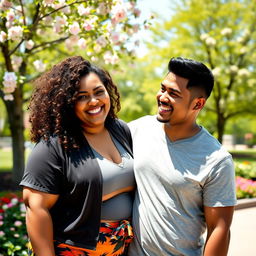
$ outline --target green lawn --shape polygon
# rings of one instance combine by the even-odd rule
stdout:
[[[12,169],[12,151],[9,149],[0,149],[0,172],[2,172],[11,171]],[[27,159],[28,153],[29,155],[29,150],[26,150],[25,154]]]

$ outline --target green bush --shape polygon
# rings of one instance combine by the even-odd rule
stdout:
[[[241,163],[241,162],[234,161],[235,165],[235,168],[236,176],[239,176],[248,179],[252,179],[256,178],[256,162],[245,161]]]

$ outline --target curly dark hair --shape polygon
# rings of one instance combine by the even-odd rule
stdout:
[[[109,94],[110,98],[110,110],[106,119],[113,119],[117,118],[116,114],[120,109],[120,96],[116,86],[108,72],[92,64],[80,56],[75,56],[68,58],[56,65],[49,71],[44,74],[34,82],[35,86],[29,105],[31,128],[31,140],[34,142],[39,142],[42,138],[47,141],[49,140],[50,136],[58,136],[60,142],[65,150],[70,150],[73,148],[79,148],[84,138],[79,120],[76,116],[74,109],[75,104],[77,99],[77,95],[80,87],[80,82],[82,78],[90,73],[95,73],[101,80]]]

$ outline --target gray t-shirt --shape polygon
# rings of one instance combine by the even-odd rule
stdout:
[[[168,138],[163,129],[163,124],[157,121],[156,116],[146,116],[130,123],[129,126],[132,132],[134,149],[134,168],[137,185],[137,191],[134,204],[133,213],[133,226],[135,234],[135,238],[130,247],[128,256],[140,256],[144,255],[155,256],[175,255],[194,256],[202,255],[204,242],[202,236],[205,231],[206,227],[203,209],[204,205],[212,207],[232,206],[236,204],[235,181],[235,174],[231,155],[223,148],[219,142],[202,127],[200,132],[190,138],[172,142]]]

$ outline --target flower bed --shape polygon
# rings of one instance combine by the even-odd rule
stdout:
[[[254,162],[245,161],[241,163],[242,162],[236,162],[235,160],[236,181],[236,185],[237,197],[238,199],[247,198],[252,198],[256,197],[256,163]]]
[[[13,193],[4,195],[6,196],[0,198],[0,256],[8,256],[6,255],[15,256],[24,256],[28,255],[26,249],[27,239],[27,235],[25,223],[25,207],[20,196]]]
[[[238,199],[247,198],[252,198],[256,197],[256,181],[250,180],[252,179],[248,179],[238,176],[236,178],[236,189],[237,197]]]

